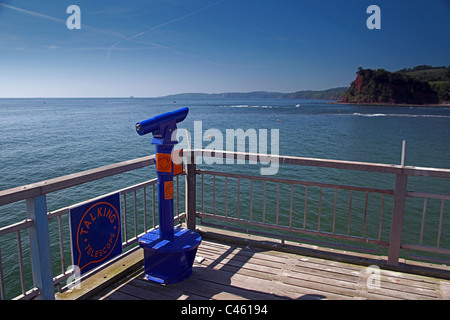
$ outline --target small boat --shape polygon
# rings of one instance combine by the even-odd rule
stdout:
[[[297,104],[296,106],[297,108],[300,107],[300,104]]]

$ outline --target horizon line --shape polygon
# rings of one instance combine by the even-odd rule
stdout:
[[[211,93],[203,92],[189,92],[173,93],[165,95],[159,96],[132,96],[134,95],[126,96],[95,96],[91,97],[87,96],[73,97],[66,96],[56,97],[47,97],[43,96],[39,97],[36,96],[32,97],[0,97],[0,99],[127,99],[134,98],[139,99],[162,98],[170,97],[178,95],[190,94],[193,95],[197,94],[202,95],[210,95],[233,94],[240,94],[261,93],[288,94],[302,92],[315,92],[326,91],[336,89],[343,89],[351,87],[349,86],[340,86],[326,89],[318,90],[311,89],[286,92],[274,91],[261,90],[249,91],[237,91],[215,92]]]

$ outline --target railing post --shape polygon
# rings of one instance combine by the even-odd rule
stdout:
[[[397,174],[396,179],[393,213],[391,227],[391,232],[389,246],[388,264],[394,265],[398,265],[398,261],[400,253],[401,240],[403,223],[403,219],[405,206],[405,202],[407,191],[407,175],[402,173],[403,174]]]
[[[191,230],[195,231],[196,227],[196,174],[195,153],[192,149],[188,152],[186,152],[187,156],[186,163],[185,193],[185,197],[186,205],[185,204],[186,212],[186,218],[187,228]]]
[[[37,299],[54,300],[54,292],[52,266],[50,248],[49,231],[47,213],[46,197],[45,195],[32,198],[26,200],[26,205],[27,217],[33,220],[33,224],[29,229],[29,233],[31,253],[31,259],[33,279],[34,286],[38,288],[40,293]]]

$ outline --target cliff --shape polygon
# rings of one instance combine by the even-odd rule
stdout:
[[[403,72],[390,72],[383,69],[375,70],[358,68],[356,79],[352,82],[350,87],[343,97],[342,102],[349,103],[359,103],[378,104],[382,103],[391,104],[435,104],[439,103],[439,98],[438,94],[431,86],[428,82],[419,80],[412,77]]]

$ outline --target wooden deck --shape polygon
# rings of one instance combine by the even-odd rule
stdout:
[[[380,285],[373,281],[367,267],[296,254],[229,243],[222,243],[209,239],[204,239],[197,253],[197,258],[204,260],[194,262],[192,277],[180,283],[167,285],[154,284],[143,279],[144,275],[142,267],[95,295],[90,299],[125,300],[184,300],[188,299],[199,300],[236,300],[249,299],[253,300],[292,299],[327,299],[334,300],[357,299],[411,299],[415,300],[436,299],[450,299],[450,281],[441,279],[394,271],[380,270]]]

